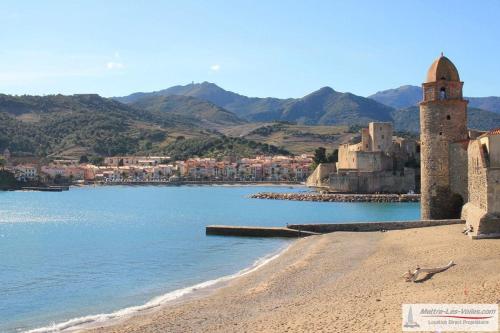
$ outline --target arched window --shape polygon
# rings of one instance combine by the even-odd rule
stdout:
[[[445,89],[444,87],[440,89],[439,99],[441,100],[445,100],[447,98],[446,93],[446,87]]]

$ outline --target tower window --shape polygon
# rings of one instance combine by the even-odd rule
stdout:
[[[449,115],[447,115],[446,119],[449,120],[451,119],[451,116]]]
[[[442,135],[442,132],[439,132],[439,135]]]
[[[441,100],[445,100],[447,98],[446,94],[446,90],[444,87],[440,89],[439,99]]]

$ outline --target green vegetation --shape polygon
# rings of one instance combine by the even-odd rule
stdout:
[[[370,99],[348,93],[335,92],[332,88],[325,87],[301,98],[292,99],[262,98],[252,98],[227,91],[212,83],[204,82],[200,84],[191,84],[184,86],[176,86],[158,92],[133,94],[125,97],[117,98],[117,100],[132,104],[149,99],[155,99],[159,96],[169,96],[178,95],[194,97],[201,100],[210,102],[235,114],[242,119],[255,122],[284,121],[310,125],[329,125],[342,124],[346,125],[359,124],[364,125],[370,121],[391,121],[390,114],[392,108]]]
[[[7,189],[15,187],[17,185],[17,181],[12,173],[2,169],[1,171],[0,169],[0,189]]]
[[[316,168],[319,164],[324,163],[334,163],[338,162],[338,149],[334,149],[330,154],[327,154],[326,149],[323,147],[318,147],[315,151],[313,159],[313,164],[312,169]]]
[[[250,124],[233,128],[227,131],[228,135],[237,136],[241,136],[255,141],[268,143],[276,146],[283,147],[294,154],[312,153],[318,146],[329,147],[336,147],[341,143],[349,140],[352,134],[346,133],[347,126],[314,126],[290,124],[280,122],[278,123],[265,123],[259,127],[256,127],[255,124]]]
[[[238,158],[243,157],[251,157],[257,154],[274,154],[291,155],[287,150],[263,143],[260,143],[242,138],[234,138],[223,136],[218,137],[206,138],[199,138],[180,140],[173,142],[166,146],[164,152],[168,155],[177,160],[183,160],[192,156],[217,158],[220,159],[229,156]]]
[[[238,118],[235,114],[211,103],[187,96],[156,96],[144,97],[130,104],[134,108],[156,112],[170,113],[193,118],[204,123],[209,128],[216,128],[219,126],[235,125],[245,123],[242,119]]]
[[[0,151],[6,148],[18,155],[51,156],[70,156],[78,158],[83,155],[92,156],[102,156],[156,152],[161,151],[161,146],[167,144],[180,134],[188,136],[213,136],[211,131],[200,129],[200,122],[190,117],[162,112],[135,109],[112,100],[93,95],[81,95],[65,96],[61,95],[43,96],[14,96],[0,95]]]

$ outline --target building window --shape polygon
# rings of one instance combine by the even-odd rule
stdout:
[[[448,119],[446,120],[448,120],[452,119],[451,118],[450,114],[449,116],[448,114],[446,118]]]
[[[384,139],[384,135],[382,135],[381,138]]]
[[[447,98],[446,94],[446,90],[444,87],[440,89],[439,99],[441,100],[445,100]]]
[[[442,135],[442,132],[439,132],[439,135]]]

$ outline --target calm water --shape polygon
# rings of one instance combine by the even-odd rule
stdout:
[[[320,203],[248,199],[248,195],[262,191],[305,191],[305,188],[271,187],[207,187],[114,187],[80,188],[60,193],[28,192],[0,192],[0,332],[14,332],[39,327],[85,315],[114,312],[119,309],[145,303],[152,298],[168,292],[233,273],[250,266],[258,259],[284,248],[289,241],[282,239],[266,239],[205,236],[204,226],[208,224],[259,225],[283,225],[290,223],[349,221],[369,221],[419,218],[419,205],[412,203],[383,204],[365,203]]]

